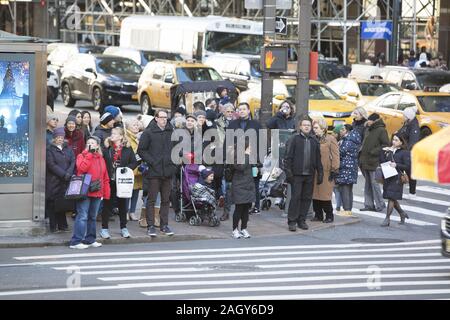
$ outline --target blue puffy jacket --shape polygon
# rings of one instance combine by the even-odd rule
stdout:
[[[340,164],[339,173],[336,179],[336,184],[341,185],[356,184],[358,176],[358,154],[361,144],[361,136],[358,131],[352,130],[347,136],[343,138],[340,147]]]

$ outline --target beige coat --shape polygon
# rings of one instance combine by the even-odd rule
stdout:
[[[126,137],[131,147],[135,153],[136,155],[139,142],[135,134],[134,134],[128,130],[126,130]],[[142,173],[138,171],[137,167],[135,170],[134,168],[134,177],[135,177],[133,189],[135,190],[139,190],[143,189],[143,180]]]
[[[335,138],[328,134],[320,140],[320,146],[321,158],[323,169],[324,174],[323,179],[323,183],[319,186],[315,181],[314,187],[313,198],[314,200],[329,201],[332,199],[332,194],[334,185],[334,181],[329,181],[329,177],[331,172],[337,172],[339,168],[340,162],[339,151],[339,147],[337,142]]]

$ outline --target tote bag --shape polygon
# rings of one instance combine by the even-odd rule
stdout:
[[[132,197],[134,182],[134,172],[130,168],[124,167],[118,167],[116,170],[116,183],[117,197],[120,198],[127,198],[127,199]]]
[[[83,174],[85,175],[76,176],[72,176],[71,180],[70,181],[68,189],[66,191],[65,195],[65,199],[81,200],[86,198],[88,194],[91,181],[92,177],[90,174]]]

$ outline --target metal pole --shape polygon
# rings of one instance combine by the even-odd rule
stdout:
[[[312,11],[312,5],[311,0],[300,0],[299,27],[299,31],[298,40],[299,40],[297,52],[298,52],[297,71],[296,101],[297,114],[296,115],[296,120],[298,120],[302,114],[307,115],[308,114],[309,92],[309,75],[311,35],[311,23],[310,23]]]
[[[343,29],[344,33],[343,54],[343,65],[347,65],[347,0],[344,0],[344,31]]]
[[[321,53],[321,21],[320,23],[321,17],[321,0],[318,0],[317,4],[317,8],[318,24],[318,29],[317,38],[318,42],[317,49],[318,52]]]
[[[17,34],[17,7],[16,5],[17,1],[14,1],[13,10],[14,10],[13,25],[13,33],[16,34]]]
[[[416,0],[413,0],[413,29],[411,49],[416,53],[416,49],[417,33],[417,19],[416,4]]]
[[[270,74],[267,72],[262,72],[262,82],[261,99],[260,114],[259,121],[264,128],[267,120],[272,116],[273,87],[273,81],[270,77]],[[276,0],[264,0],[263,9],[264,14],[263,27],[263,32],[264,40],[275,37],[275,24],[276,4]],[[261,59],[264,59],[265,57],[261,55]]]
[[[392,37],[390,55],[390,63],[394,65],[397,64],[398,48],[398,43],[399,15],[400,11],[399,4],[399,0],[395,0],[393,1],[393,5],[392,24],[393,24]]]

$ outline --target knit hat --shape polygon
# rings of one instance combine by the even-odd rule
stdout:
[[[193,114],[189,114],[187,115],[186,115],[185,119],[187,120],[189,118],[194,118],[192,119],[197,120],[196,116],[192,115]]]
[[[375,113],[371,114],[368,118],[368,120],[372,121],[376,121],[376,120],[380,119],[380,118],[379,114]]]
[[[214,171],[213,171],[209,169],[203,169],[205,170],[201,171],[201,173],[200,173],[202,178],[203,178],[204,181],[209,175],[214,174]]]
[[[110,105],[106,107],[105,107],[104,111],[105,113],[109,113],[114,117],[112,118],[116,118],[121,112],[120,108],[119,108],[115,106]]]
[[[73,116],[68,116],[65,122],[65,126],[66,125],[70,122],[74,122],[76,125],[76,118]]]
[[[206,119],[206,112],[202,110],[197,110],[199,111],[194,112],[194,116],[197,118],[200,116],[204,116]]]
[[[47,113],[47,123],[52,120],[54,119],[58,119],[58,118],[52,111],[51,113]]]
[[[180,106],[175,110],[174,114],[175,113],[179,113],[183,115],[183,116],[186,115],[186,109]]]
[[[416,113],[417,109],[413,107],[408,107],[403,110],[404,117],[405,116],[408,120],[412,120],[416,117]]]
[[[59,128],[55,128],[52,135],[53,135],[53,138],[55,138],[59,136],[63,136],[64,137],[65,135],[65,131],[63,127],[57,127]]]
[[[339,134],[341,130],[344,126],[342,125],[336,125],[333,130],[334,133]]]
[[[100,123],[103,125],[105,125],[115,118],[111,113],[107,112],[103,114],[100,119]]]
[[[96,141],[98,145],[101,145],[101,139],[99,137],[92,135],[90,136],[89,136],[87,140],[90,140],[91,139]]]

